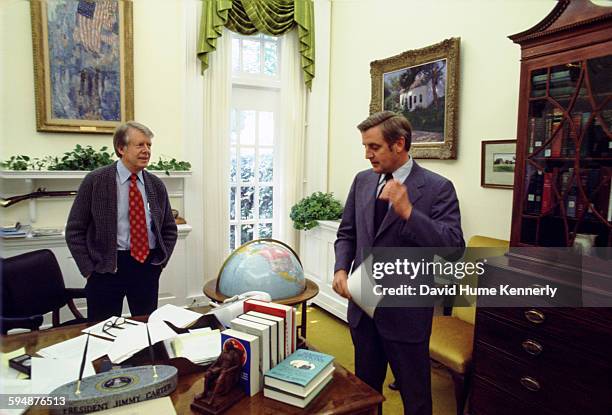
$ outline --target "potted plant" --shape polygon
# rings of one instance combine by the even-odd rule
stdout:
[[[290,217],[293,221],[294,228],[300,230],[308,230],[317,226],[319,220],[336,220],[341,218],[343,208],[341,202],[334,198],[332,193],[315,192],[311,195],[302,199],[291,208]]]

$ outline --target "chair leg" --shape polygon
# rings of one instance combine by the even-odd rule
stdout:
[[[52,327],[58,327],[60,324],[60,311],[59,309],[55,309],[52,313]]]
[[[454,384],[455,397],[456,401],[457,415],[463,415],[465,406],[468,389],[468,384],[466,376],[462,374],[457,373],[453,371],[449,370]]]

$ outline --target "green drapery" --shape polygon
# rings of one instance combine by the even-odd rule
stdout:
[[[298,36],[300,43],[299,50],[301,57],[301,64],[304,74],[305,83],[310,90],[315,68],[314,59],[315,55],[314,34],[314,17],[312,0],[203,0],[202,14],[197,53],[198,57],[202,63],[202,73],[208,68],[208,54],[216,50],[216,39],[222,35],[222,30],[224,26],[232,31],[246,35],[250,35],[259,32],[269,35],[276,36],[282,35],[297,26]]]

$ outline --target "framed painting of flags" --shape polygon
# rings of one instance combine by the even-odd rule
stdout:
[[[31,0],[31,9],[37,131],[53,132],[112,133],[118,125],[134,118],[133,70],[132,4],[130,0]]]

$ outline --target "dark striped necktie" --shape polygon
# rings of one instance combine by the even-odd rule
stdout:
[[[375,203],[374,231],[374,234],[376,234],[386,215],[388,211],[389,207],[389,202],[385,200],[380,199],[379,197],[384,187],[388,181],[393,179],[392,174],[388,173],[384,176],[384,180],[380,190],[376,189],[377,195]]]

